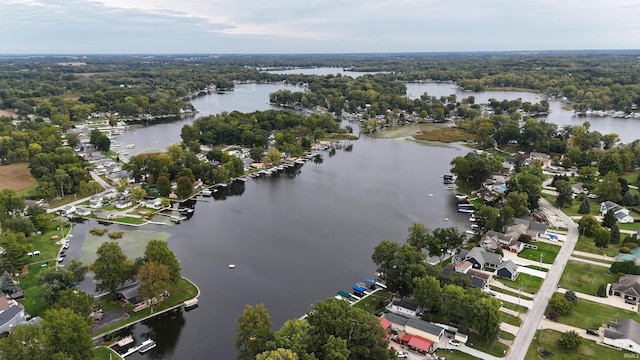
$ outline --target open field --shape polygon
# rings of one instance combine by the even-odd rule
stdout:
[[[2,109],[0,109],[0,116],[3,116],[8,117],[12,119],[16,119],[18,118],[18,114],[14,113],[14,112]]]
[[[423,123],[421,124],[398,126],[374,133],[372,136],[382,138],[401,138],[412,137],[416,140],[425,141],[429,141],[447,143],[458,142],[474,138],[472,137],[474,136],[465,130],[444,124]]]
[[[0,179],[1,189],[9,188],[18,191],[24,190],[36,184],[35,178],[31,175],[28,167],[28,163],[18,163],[14,164],[0,166]]]
[[[614,359],[633,358],[635,354],[629,352],[613,349],[589,340],[583,339],[578,349],[572,352],[565,352],[556,345],[562,332],[546,329],[541,331],[537,331],[526,355],[525,360],[536,360],[540,359],[537,349],[541,347],[551,350],[555,355],[549,359],[581,360],[586,359]]]
[[[607,275],[609,272],[609,268],[573,260],[569,260],[559,283],[560,287],[595,296],[600,285],[608,283],[614,283],[617,279],[617,275]]]

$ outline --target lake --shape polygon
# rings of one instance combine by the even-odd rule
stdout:
[[[174,226],[145,225],[144,230],[166,231],[172,234],[167,243],[181,261],[183,275],[194,281],[201,288],[200,307],[190,312],[179,311],[144,322],[124,331],[140,339],[153,338],[159,345],[144,355],[134,354],[131,359],[234,359],[236,354],[233,344],[236,319],[246,305],[264,303],[269,310],[276,330],[287,320],[299,317],[311,309],[318,301],[335,295],[338,290],[348,290],[357,282],[373,276],[375,268],[370,258],[374,247],[384,239],[403,242],[411,225],[420,221],[430,228],[456,226],[463,231],[469,228],[468,215],[455,212],[455,198],[445,190],[440,175],[449,171],[451,159],[469,151],[457,146],[427,146],[407,140],[364,138],[353,142],[350,151],[338,149],[334,155],[323,151],[322,161],[310,162],[281,176],[263,179],[251,179],[218,199],[199,200],[190,219]],[[247,112],[273,108],[268,103],[268,94],[286,86],[248,84],[238,86],[234,92],[207,95],[192,100],[200,116],[237,109]],[[137,152],[146,147],[163,148],[179,140],[181,127],[192,122],[191,118],[131,130],[117,138],[124,143],[135,143]],[[535,94],[519,92],[490,92],[476,93],[460,92],[451,84],[408,84],[408,94],[418,96],[426,91],[437,96],[456,93],[459,98],[473,94],[479,103],[493,96],[498,99],[522,97],[525,102]],[[77,251],[88,229],[97,225],[93,220],[74,227],[70,258]],[[617,123],[604,119],[589,118],[593,129],[606,133],[604,125],[614,128]],[[551,101],[554,116],[559,103]],[[238,266],[232,271],[227,266],[232,263]],[[568,117],[561,119],[567,123],[574,120]],[[576,118],[578,124],[587,118]]]

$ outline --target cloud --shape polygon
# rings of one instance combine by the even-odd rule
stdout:
[[[0,0],[3,16],[0,26],[0,53],[132,53],[171,53],[180,52],[203,53],[310,52],[398,52],[495,50],[638,48],[640,26],[635,21],[640,15],[640,8],[635,0],[535,0],[523,1],[501,0],[319,0],[310,1],[288,0],[271,1],[241,0],[91,0]]]

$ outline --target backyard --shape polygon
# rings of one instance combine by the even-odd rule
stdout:
[[[609,275],[609,268],[573,260],[569,260],[559,283],[560,287],[595,296],[599,287],[603,284],[614,283],[618,280],[616,275]]]
[[[538,277],[523,273],[519,273],[517,277],[514,281],[498,277],[494,278],[518,292],[519,289],[527,293],[533,294],[537,293],[541,286],[544,279]]]
[[[577,305],[574,307],[569,315],[560,316],[558,322],[584,329],[599,327],[617,319],[623,319],[630,318],[640,323],[640,315],[635,311],[631,310],[632,305],[628,305],[630,310],[626,310],[616,307],[608,306],[583,299],[579,299]],[[557,293],[553,296],[562,296],[561,294]]]
[[[595,246],[594,238],[592,237],[579,236],[578,240],[574,249],[574,250],[596,254],[600,255],[604,254],[608,256],[613,257],[617,255],[619,251],[619,246],[614,244],[609,244],[608,248],[602,249]]]
[[[560,249],[560,246],[554,245],[547,243],[543,244],[538,244],[538,249],[533,249],[527,248],[517,255],[519,257],[527,259],[534,261],[541,261],[546,264],[553,264],[558,253]]]
[[[391,294],[385,290],[380,290],[369,296],[368,296],[353,304],[353,307],[362,309],[372,314],[377,315],[378,311],[380,308],[384,309],[390,299]]]

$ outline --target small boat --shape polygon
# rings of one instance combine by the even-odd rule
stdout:
[[[209,189],[205,189],[201,191],[201,194],[204,196],[210,196],[212,195],[212,191]]]
[[[130,344],[134,341],[132,336],[130,335],[128,336],[127,336],[118,341],[117,344],[119,347],[123,347]]]
[[[126,148],[131,149],[135,148],[135,144],[130,144],[126,145]]]
[[[138,352],[142,354],[150,350],[155,347],[156,347],[156,345],[155,341],[151,339],[146,339],[148,340],[143,341],[141,345],[138,349]]]
[[[234,264],[229,264],[228,267],[230,269],[235,269],[236,265]]]
[[[195,299],[188,300],[183,303],[185,311],[189,311],[198,307],[198,300],[197,298]]]

